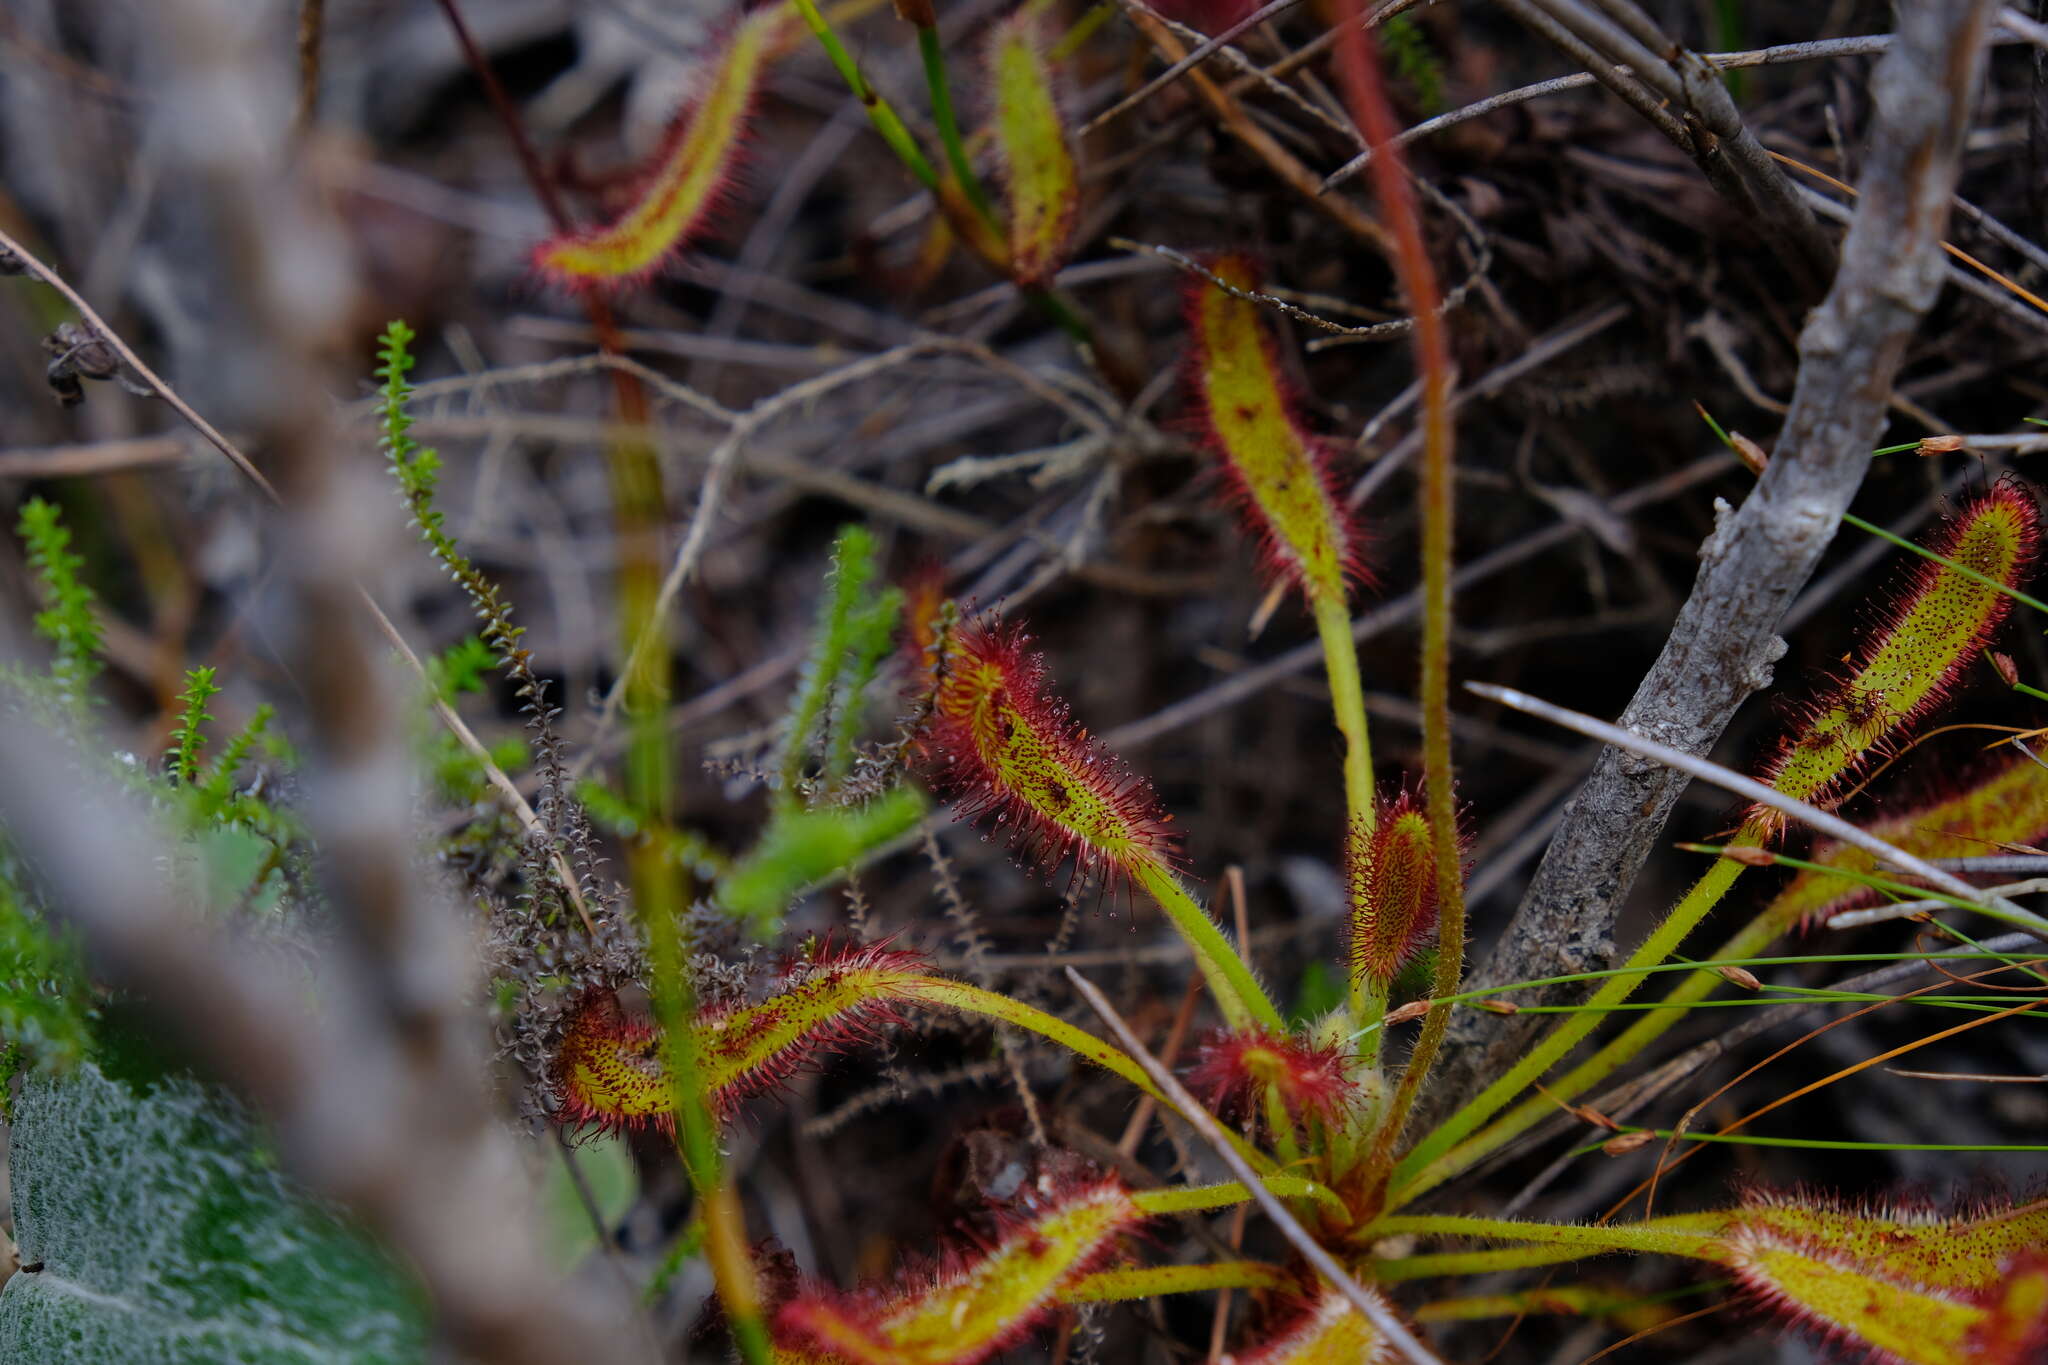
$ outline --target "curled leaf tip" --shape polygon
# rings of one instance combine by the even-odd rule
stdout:
[[[1376,820],[1354,820],[1346,841],[1346,871],[1349,906],[1347,947],[1351,973],[1384,989],[1402,969],[1434,942],[1438,909],[1433,832],[1420,797],[1405,790],[1395,800],[1380,799]]]
[[[904,608],[902,615],[903,661],[913,676],[923,677],[932,665],[932,648],[939,643],[944,624],[944,609],[950,600],[946,594],[944,566],[934,561],[927,561],[913,570],[903,581]]]
[[[565,1033],[555,1052],[552,1086],[559,1118],[568,1128],[590,1128],[605,1134],[649,1125],[672,1130],[675,1098],[666,1067],[659,1055],[659,1033],[652,1025],[628,1016],[613,990],[597,987],[585,993],[569,1011]]]
[[[896,1006],[917,1001],[926,980],[920,955],[881,944],[821,950],[785,963],[777,989],[758,1004],[724,1003],[702,1009],[692,1022],[705,1099],[716,1116],[728,1117],[745,1098],[777,1088],[802,1067],[836,1049],[868,1039],[880,1025],[901,1021]],[[613,992],[588,992],[572,1011],[552,1066],[558,1112],[566,1124],[612,1131],[651,1124],[666,1129],[673,1123],[674,1090],[656,1027],[628,1017]]]
[[[705,63],[699,97],[676,116],[655,155],[638,176],[638,192],[621,216],[604,225],[562,233],[541,243],[533,253],[533,265],[545,278],[575,290],[623,290],[641,283],[705,232],[729,193],[744,152],[752,116],[769,65],[794,34],[789,6],[777,2],[742,17],[717,53]]]
[[[1254,304],[1197,276],[1186,285],[1185,310],[1192,343],[1186,365],[1210,447],[1222,458],[1233,499],[1260,538],[1269,574],[1299,587],[1310,600],[1346,598],[1348,582],[1365,582],[1360,536],[1343,506],[1326,444],[1306,430],[1296,412],[1291,387],[1281,372],[1276,346]],[[1243,291],[1256,288],[1259,276],[1249,256],[1229,253],[1206,263],[1216,277]]]
[[[1335,1044],[1320,1044],[1297,1037],[1250,1030],[1214,1033],[1201,1045],[1187,1084],[1213,1108],[1232,1113],[1252,1112],[1258,1095],[1270,1088],[1293,1119],[1333,1120],[1351,1105],[1358,1088],[1346,1073],[1346,1054]]]
[[[2015,480],[2005,478],[1942,523],[1925,547],[1980,578],[1933,559],[1916,559],[1896,600],[1862,642],[1851,670],[1810,705],[1759,776],[1782,793],[1824,807],[1838,803],[1872,762],[1890,753],[1909,727],[1935,709],[1987,645],[2010,611],[2012,600],[2001,588],[2014,589],[2031,570],[2039,545],[2039,513],[2032,495]],[[1760,803],[1747,815],[1750,828],[1767,834],[1780,831],[1787,817]]]
[[[1175,839],[1149,785],[1075,725],[1065,704],[1051,692],[1043,659],[1020,628],[1000,629],[975,624],[956,630],[945,654],[924,746],[933,780],[957,803],[963,820],[989,819],[1027,861],[1048,872],[1071,855],[1078,873],[1129,877],[1140,864],[1163,866],[1173,862]]]

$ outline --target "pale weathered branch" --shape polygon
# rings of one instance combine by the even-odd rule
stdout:
[[[1801,332],[1798,382],[1774,458],[1738,512],[1725,509],[1702,551],[1701,571],[1663,650],[1620,720],[1624,727],[1693,754],[1707,753],[1745,698],[1765,685],[1785,645],[1774,635],[1793,596],[1808,579],[1865,475],[1902,354],[1943,280],[1940,247],[1967,123],[1977,97],[1993,5],[1987,0],[1949,0],[1904,8],[1896,43],[1872,75],[1875,115],[1858,206],[1833,287]],[[1662,765],[1609,748],[1572,802],[1513,920],[1475,981],[1487,984],[1603,968],[1615,957],[1610,936],[1618,911],[1688,779]],[[1541,1015],[1462,1017],[1435,1103],[1449,1104],[1521,1049]]]

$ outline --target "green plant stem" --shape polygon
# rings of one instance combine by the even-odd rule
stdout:
[[[878,134],[919,182],[936,195],[942,190],[940,177],[901,119],[883,97],[869,85],[852,55],[846,48],[814,0],[791,0],[798,12],[819,42],[852,94],[861,102]]]
[[[1747,1134],[1702,1132],[1689,1130],[1623,1128],[1626,1133],[1640,1132],[1671,1141],[1701,1142],[1803,1150],[1963,1152],[2048,1152],[2048,1144],[1948,1144],[1758,1136]],[[2006,1008],[2000,1014],[2012,1014],[2011,1006]]]
[[[1002,994],[943,977],[919,977],[915,996],[925,1003],[988,1017],[1038,1034],[1118,1075],[1176,1114],[1180,1108],[1156,1086],[1138,1063],[1112,1044],[1072,1024]],[[1247,1161],[1262,1172],[1271,1171],[1276,1165],[1273,1158],[1230,1133],[1233,1144]]]
[[[1055,63],[1063,62],[1069,58],[1112,18],[1118,13],[1118,7],[1110,0],[1104,0],[1088,9],[1051,47],[1049,57]]]
[[[1477,1276],[1561,1264],[1601,1253],[1598,1248],[1539,1244],[1481,1250],[1423,1253],[1373,1262],[1374,1283],[1384,1286],[1424,1279]],[[1379,1234],[1367,1229],[1359,1235],[1367,1241]]]
[[[917,37],[934,118],[943,151],[953,175],[969,203],[991,230],[1000,233],[1002,228],[994,207],[974,170],[963,140],[951,96],[944,51],[937,29],[933,26],[918,26]]]
[[[1569,1102],[1601,1083],[1637,1056],[1681,1018],[1689,1007],[1707,996],[1723,979],[1713,970],[1700,970],[1685,977],[1663,998],[1663,1007],[1648,1013],[1548,1088],[1558,1100]],[[1707,961],[1713,963],[1753,956],[1783,933],[1786,926],[1768,912],[1753,919],[1727,941]],[[1525,1128],[1555,1109],[1552,1102],[1539,1098],[1525,1102],[1500,1120],[1503,1124],[1519,1122]]]
[[[1072,1024],[1002,994],[948,978],[933,976],[919,978],[916,997],[924,1002],[987,1017],[1037,1033],[1119,1076],[1168,1108],[1173,1104],[1156,1088],[1141,1067],[1112,1044]],[[1270,1158],[1262,1163],[1270,1168]]]
[[[1362,973],[1354,972],[1350,984],[1348,1006],[1355,1033],[1358,1037],[1358,1058],[1362,1067],[1378,1067],[1384,1034],[1383,1023],[1389,998],[1390,983],[1377,981]]]
[[[704,1233],[704,1250],[737,1347],[748,1365],[770,1365],[772,1354],[737,1195],[724,1177],[717,1141],[717,1124],[705,1101],[697,1031],[688,1025],[695,1012],[680,921],[682,903],[674,867],[650,844],[640,843],[630,853],[637,908],[647,937],[653,1004],[662,1028],[664,1058],[674,1079],[677,1118],[676,1147],[696,1195]]]
[[[1010,273],[1002,227],[970,164],[952,105],[936,31],[920,27],[919,38],[940,135],[959,192],[954,194],[894,109],[870,84],[814,0],[791,0],[854,96],[862,103],[879,135],[918,181],[932,193],[940,211],[962,240],[1002,275]],[[1019,289],[1022,297],[1067,335],[1125,398],[1136,395],[1143,380],[1131,374],[1100,344],[1089,321],[1066,299],[1042,285]]]
[[[1249,1202],[1254,1196],[1242,1182],[1228,1181],[1200,1186],[1174,1186],[1137,1192],[1132,1195],[1133,1202],[1149,1214],[1173,1214],[1205,1211]],[[1324,1204],[1340,1214],[1348,1211],[1342,1200],[1326,1187],[1305,1177],[1272,1172],[1261,1177],[1264,1187],[1281,1198],[1310,1200]]]
[[[1631,1224],[1609,1225],[1558,1224],[1455,1215],[1392,1215],[1375,1220],[1370,1235],[1377,1237],[1405,1235],[1471,1237],[1620,1252],[1645,1252],[1702,1258],[1727,1219],[1725,1214],[1707,1213]]]
[[[1165,1294],[1234,1289],[1285,1291],[1294,1287],[1296,1280],[1275,1265],[1252,1261],[1232,1261],[1194,1265],[1174,1265],[1117,1269],[1084,1276],[1061,1291],[1059,1301],[1067,1303],[1133,1301]]]
[[[1281,1016],[1244,961],[1206,911],[1196,904],[1171,870],[1156,861],[1141,859],[1129,869],[1130,874],[1152,897],[1195,951],[1195,960],[1231,1030],[1242,1031],[1254,1024],[1279,1036],[1288,1032]]]
[[[1310,592],[1314,617],[1322,649],[1335,722],[1345,741],[1344,773],[1347,814],[1352,823],[1362,820],[1369,831],[1374,821],[1373,794],[1374,773],[1361,678],[1348,609],[1343,597],[1326,591]]]
[[[1527,1105],[1468,1140],[1464,1140],[1582,1042],[1605,1019],[1601,1008],[1622,1003],[1642,984],[1640,970],[1609,979],[1588,1003],[1588,1012],[1572,1016],[1544,1037],[1524,1058],[1425,1137],[1396,1164],[1387,1207],[1396,1208],[1473,1165],[1536,1122],[1548,1109]],[[1745,867],[1732,859],[1718,859],[1628,961],[1627,969],[1639,969],[1663,963],[1722,898]]]
[[[706,1100],[697,1032],[691,1025],[697,1011],[682,924],[687,902],[681,871],[654,840],[636,841],[629,853],[635,911],[647,942],[652,997],[675,1090],[677,1149],[695,1192],[705,1232],[704,1250],[735,1346],[746,1365],[772,1365],[773,1354],[739,1200],[721,1167],[717,1123]],[[618,575],[621,634],[629,657],[636,642],[647,641],[642,666],[629,669],[622,698],[628,731],[626,782],[628,800],[660,830],[675,827],[675,791],[667,717],[669,653],[657,604],[661,571],[658,555],[662,505],[659,467],[652,449],[642,442],[615,443],[607,452],[621,561]],[[645,395],[636,386],[620,391],[622,416],[639,425],[646,421]]]

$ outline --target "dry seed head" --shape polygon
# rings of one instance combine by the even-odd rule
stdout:
[[[1857,774],[1888,751],[1906,728],[1935,708],[1987,644],[2010,610],[2011,597],[1936,561],[1915,558],[1905,590],[1857,655],[1855,670],[1816,700],[1759,777],[1782,793],[1824,807],[1839,800]],[[2006,478],[1943,523],[1927,548],[1999,584],[2015,588],[2030,570],[2037,550],[2039,515],[2032,496],[2015,481]],[[1749,828],[1774,833],[1786,823],[1783,813],[1759,804],[1748,813]]]
[[[1415,1000],[1391,1010],[1384,1016],[1383,1027],[1392,1027],[1426,1017],[1433,1003],[1428,1000]]]
[[[1223,461],[1238,505],[1260,536],[1269,570],[1277,577],[1299,585],[1309,599],[1345,599],[1347,581],[1364,579],[1358,535],[1342,505],[1325,445],[1302,427],[1257,306],[1196,277],[1186,287],[1185,308],[1191,339],[1188,362],[1189,383],[1197,397],[1210,444]],[[1241,289],[1254,289],[1259,279],[1249,257],[1232,253],[1207,263],[1217,277]]]
[[[1050,692],[1043,660],[1021,629],[998,630],[971,624],[956,631],[944,658],[925,747],[935,781],[957,804],[962,819],[989,818],[1025,859],[1047,872],[1071,854],[1079,873],[1103,872],[1111,878],[1127,877],[1139,864],[1168,865],[1173,860],[1173,839],[1149,785],[1075,726],[1065,705]]]
[[[1751,972],[1741,966],[1723,965],[1715,969],[1717,973],[1726,980],[1744,990],[1758,993],[1762,987],[1760,980]]]
[[[1146,1219],[1120,1182],[1113,1179],[1082,1184],[1043,1197],[1028,1215],[1012,1219],[989,1249],[959,1256],[936,1272],[904,1276],[895,1287],[843,1295],[821,1290],[802,1295],[782,1307],[775,1324],[777,1339],[787,1349],[813,1348],[857,1365],[973,1365],[1023,1338],[1053,1309],[1060,1288],[1096,1269],[1116,1251],[1120,1238]]]
[[[639,284],[706,230],[731,188],[749,132],[751,116],[770,65],[795,33],[790,7],[778,2],[742,17],[718,54],[708,62],[699,98],[677,115],[662,145],[641,176],[636,200],[616,220],[599,228],[569,232],[543,242],[534,252],[533,265],[551,281],[579,290],[618,290]]]
[[[994,103],[990,129],[1008,196],[1010,273],[1023,286],[1046,285],[1068,259],[1079,202],[1079,176],[1050,56],[1045,14],[1040,7],[1026,5],[994,28],[987,53]]]
[[[1370,826],[1361,818],[1352,824],[1346,842],[1346,869],[1349,897],[1347,954],[1353,979],[1366,979],[1383,988],[1434,941],[1438,909],[1433,832],[1419,797],[1405,790],[1393,801],[1380,800],[1377,818]]]

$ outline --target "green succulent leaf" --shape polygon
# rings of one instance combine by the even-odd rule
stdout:
[[[420,1305],[395,1266],[332,1214],[298,1193],[267,1160],[260,1136],[232,1100],[186,1076],[132,1082],[84,1062],[61,1077],[29,1076],[17,1107],[10,1154],[14,1228],[24,1266],[0,1290],[0,1361],[150,1362],[154,1365],[353,1365],[380,1365],[426,1358],[427,1337]]]

